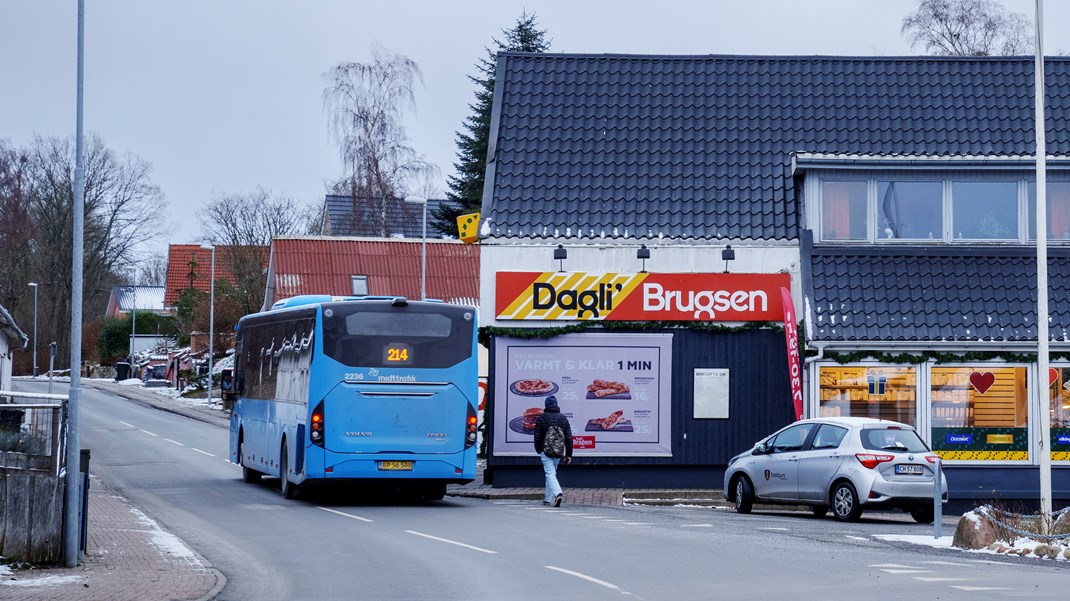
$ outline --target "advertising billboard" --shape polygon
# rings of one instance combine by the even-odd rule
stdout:
[[[574,456],[671,456],[671,400],[669,391],[672,334],[606,334],[563,335],[544,340],[527,340],[505,337],[497,338],[495,347],[494,424],[492,450],[495,455],[535,455],[533,440],[536,419],[542,412],[546,397],[553,394],[572,428]]]

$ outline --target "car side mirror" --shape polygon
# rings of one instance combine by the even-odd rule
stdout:
[[[756,447],[752,453],[754,455],[760,455],[768,453],[768,444],[764,442],[757,447]]]

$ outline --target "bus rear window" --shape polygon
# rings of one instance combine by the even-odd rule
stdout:
[[[393,306],[387,303],[373,303],[366,301],[323,304],[322,314],[324,354],[349,367],[370,367],[447,368],[472,357],[475,319],[475,309],[447,305],[435,306],[419,305]]]

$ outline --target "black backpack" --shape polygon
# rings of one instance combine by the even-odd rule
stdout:
[[[549,425],[544,438],[543,451],[546,456],[553,458],[563,458],[566,454],[566,449],[565,434],[562,428],[557,425]]]

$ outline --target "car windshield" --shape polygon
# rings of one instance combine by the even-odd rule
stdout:
[[[895,428],[866,428],[861,431],[861,439],[863,447],[870,450],[889,451],[898,451],[918,453],[928,452],[929,450],[914,430]]]

